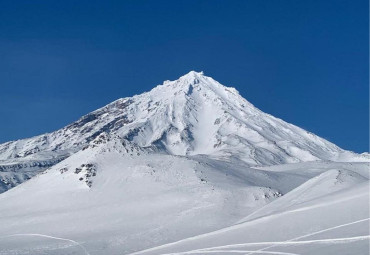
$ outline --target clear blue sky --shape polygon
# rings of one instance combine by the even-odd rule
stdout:
[[[245,98],[262,110],[315,133],[335,143],[343,148],[359,152],[368,151],[369,135],[369,87],[368,60],[369,46],[368,15],[369,9],[367,0],[304,0],[182,1],[83,1],[45,1],[0,1],[0,113],[1,117],[0,142],[33,136],[58,129],[86,114],[118,98],[141,93],[168,79],[175,79],[191,70],[202,71],[224,84],[237,88]]]

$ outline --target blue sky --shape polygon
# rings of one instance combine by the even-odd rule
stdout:
[[[0,112],[2,123],[0,127],[0,142],[33,136],[58,129],[86,114],[118,98],[141,93],[168,79],[173,80],[191,70],[203,71],[223,84],[237,88],[245,98],[262,110],[308,130],[335,143],[343,148],[358,152],[369,151],[369,90],[368,55],[369,51],[368,0],[313,0],[299,1],[295,0],[191,1],[51,1],[0,1]]]

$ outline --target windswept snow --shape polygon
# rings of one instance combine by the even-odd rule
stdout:
[[[0,144],[0,198],[0,254],[131,254],[209,254],[367,254],[369,246],[369,153],[357,154],[345,150],[315,135],[263,112],[241,97],[234,88],[226,87],[202,73],[192,71],[174,81],[167,81],[148,92],[128,98],[119,99],[83,117],[77,121],[57,131],[32,138]]]

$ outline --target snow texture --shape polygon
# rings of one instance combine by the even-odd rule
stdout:
[[[313,134],[261,111],[243,98],[234,88],[226,87],[202,73],[192,71],[175,81],[167,81],[148,92],[128,98],[119,99],[54,132],[26,139],[0,144],[0,254],[170,254],[367,254],[369,247],[369,153],[358,154],[345,150]]]

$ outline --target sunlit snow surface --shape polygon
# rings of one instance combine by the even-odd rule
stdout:
[[[136,252],[140,254],[369,254],[369,154],[357,154],[343,150],[331,143],[299,128],[262,112],[241,97],[235,89],[225,87],[201,73],[191,72],[176,81],[166,82],[147,93],[129,98],[120,99],[55,132],[28,139],[0,144],[0,198],[0,254],[130,254]]]

